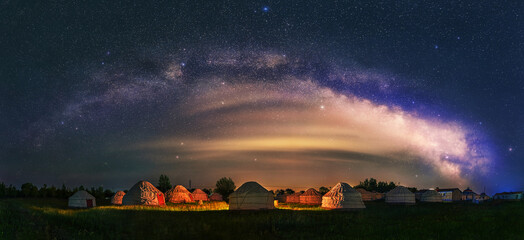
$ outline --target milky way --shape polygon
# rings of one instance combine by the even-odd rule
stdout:
[[[212,188],[217,178],[229,176],[239,183],[255,180],[272,189],[287,187],[299,189],[332,185],[343,180],[353,185],[369,177],[420,188],[443,187],[471,187],[477,192],[515,191],[523,188],[524,111],[524,70],[522,3],[490,3],[404,2],[346,1],[323,4],[314,1],[266,3],[245,1],[234,3],[183,1],[140,3],[130,6],[118,1],[96,4],[75,2],[49,4],[6,1],[0,4],[2,22],[0,80],[0,182],[18,185],[28,182],[36,184],[103,186],[115,189],[126,189],[140,179],[156,182],[160,174],[167,174],[173,183]]]
[[[122,66],[91,73],[81,89],[62,109],[35,123],[26,134],[37,150],[48,148],[65,131],[109,135],[117,141],[106,146],[97,146],[98,150],[133,157],[120,159],[126,167],[135,164],[151,164],[158,167],[135,177],[139,178],[149,176],[156,172],[164,172],[181,176],[177,180],[192,178],[201,184],[209,184],[218,177],[227,173],[238,179],[256,179],[272,186],[313,186],[328,185],[341,179],[354,183],[366,177],[374,177],[419,186],[432,187],[438,184],[458,183],[461,187],[469,184],[472,177],[488,173],[491,161],[488,150],[477,145],[474,131],[453,120],[430,119],[398,106],[377,103],[348,91],[338,91],[322,85],[323,77],[349,85],[360,84],[359,88],[370,87],[379,91],[393,91],[391,77],[354,66],[341,66],[331,61],[324,64],[320,78],[310,67],[313,63],[299,56],[289,56],[282,52],[250,50],[241,51],[224,50],[207,52],[199,61],[186,61],[175,53],[147,56],[157,61]],[[120,176],[119,169],[113,168],[108,171]],[[82,140],[82,144],[89,146],[97,144]],[[113,165],[112,161],[104,160],[103,165]],[[104,131],[97,128],[102,124]]]

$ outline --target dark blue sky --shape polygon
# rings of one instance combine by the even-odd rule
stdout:
[[[266,83],[278,82],[284,77],[311,78],[317,85],[341,94],[353,96],[391,107],[396,106],[423,119],[457,123],[468,131],[476,145],[490,157],[489,171],[484,174],[473,173],[477,188],[486,186],[489,192],[524,189],[524,106],[524,3],[517,1],[509,3],[475,3],[467,1],[440,2],[424,1],[279,1],[212,1],[175,1],[127,4],[116,1],[23,2],[1,1],[0,6],[1,31],[0,36],[0,116],[1,144],[5,147],[0,150],[0,181],[16,184],[27,182],[55,184],[65,183],[117,187],[129,185],[140,179],[116,177],[130,174],[135,177],[152,178],[166,166],[140,176],[141,160],[127,166],[123,162],[130,162],[128,153],[106,150],[120,142],[135,143],[140,139],[163,136],[166,130],[161,127],[174,103],[178,106],[202,89],[199,84],[202,78],[219,75],[225,78],[241,78],[247,76]],[[187,92],[176,87],[176,94],[157,98],[167,87],[161,84],[150,90],[151,82],[157,81],[174,58],[181,64],[180,73],[189,86]],[[261,53],[277,53],[295,61],[263,72],[253,59],[278,60],[257,55]],[[187,177],[177,169],[166,167],[165,171],[181,181]],[[105,165],[124,166],[120,169],[103,170]],[[350,72],[351,82],[337,74]],[[171,130],[175,134],[188,134],[183,129]],[[212,181],[205,179],[201,184],[212,185]],[[190,128],[196,131],[202,128],[193,124]],[[180,117],[174,123],[187,121]],[[214,66],[211,60],[222,63]]]

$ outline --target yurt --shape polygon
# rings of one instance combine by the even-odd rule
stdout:
[[[297,192],[294,193],[286,196],[286,201],[284,202],[289,203],[299,203],[300,201],[300,195],[303,193]]]
[[[348,183],[339,182],[327,193],[322,197],[322,208],[330,209],[353,210],[360,209],[364,209],[365,207],[364,203],[363,203],[361,194],[350,186]]]
[[[121,191],[117,191],[111,198],[111,204],[116,205],[122,205],[122,201],[125,194],[125,192]]]
[[[375,196],[375,200],[380,200],[384,199],[385,195],[384,193],[374,192],[373,193]]]
[[[401,186],[398,186],[392,190],[387,193],[386,194],[386,203],[395,204],[415,204],[415,194],[405,187]]]
[[[195,189],[192,194],[193,200],[196,201],[202,200],[203,201],[209,201],[209,197],[208,197],[207,193],[206,193],[200,189]]]
[[[194,202],[194,199],[192,195],[186,188],[181,185],[177,185],[177,186],[171,189],[166,192],[167,201],[173,203],[187,203]]]
[[[441,204],[442,200],[443,202],[441,194],[434,190],[427,190],[421,195],[420,200],[422,202],[440,202]]]
[[[96,201],[95,197],[90,194],[87,191],[81,190],[73,194],[68,200],[68,205],[69,207],[78,208],[86,208],[95,207],[96,205]]]
[[[217,193],[212,193],[209,198],[211,202],[212,201],[223,201],[223,198],[221,194]]]
[[[277,199],[279,203],[285,203],[287,198],[288,194],[287,194],[283,193],[285,194],[280,194],[276,196],[276,201]]]
[[[124,196],[122,200],[122,205],[165,205],[165,201],[164,194],[150,183],[146,181],[140,181],[134,185]]]
[[[256,182],[246,182],[232,193],[229,197],[229,210],[247,210],[270,209],[274,209],[274,201],[273,194]]]
[[[302,194],[301,194],[299,198],[300,204],[313,205],[321,205],[322,203],[322,196],[319,192],[312,188],[310,188]]]
[[[368,191],[363,188],[356,188],[355,190],[361,193],[362,199],[364,201],[374,201],[375,199],[376,194]]]

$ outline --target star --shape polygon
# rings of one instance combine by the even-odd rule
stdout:
[[[434,49],[438,49],[440,47],[438,45],[434,45]]]
[[[262,11],[267,13],[268,11],[269,13],[270,8],[268,6],[264,6],[263,8],[262,6]]]

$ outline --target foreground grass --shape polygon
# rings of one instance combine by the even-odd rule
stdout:
[[[281,209],[266,211],[213,211],[226,209],[226,203],[214,203],[201,205],[191,204],[169,205],[165,207],[126,207],[104,206],[86,210],[67,209],[65,200],[51,199],[0,199],[0,239],[170,239],[179,238],[202,239],[258,239],[262,238],[277,239],[439,239],[522,239],[524,235],[524,202],[512,202],[497,204],[474,205],[470,204],[418,204],[414,206],[389,206],[383,203],[366,203],[366,210],[352,212],[338,211],[324,211],[314,207],[294,205],[281,205],[280,208],[311,210],[309,211],[297,211]]]

